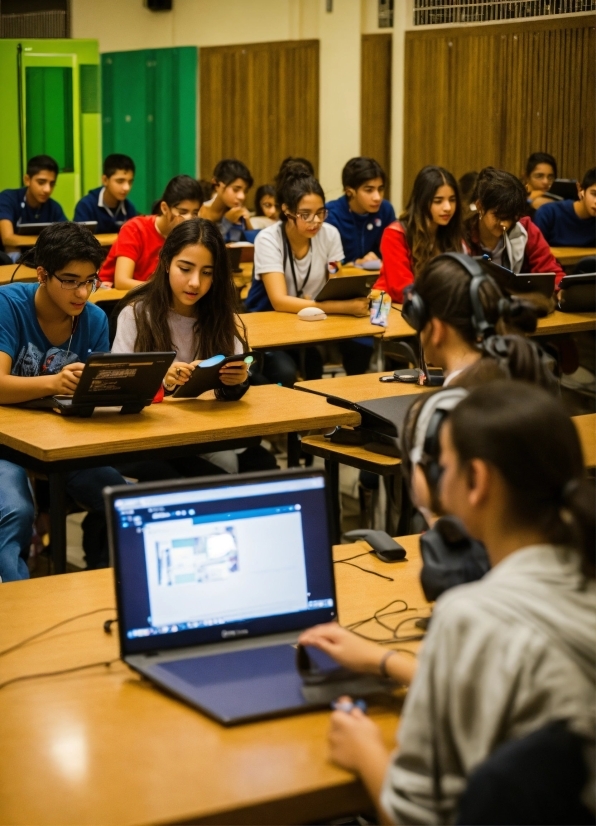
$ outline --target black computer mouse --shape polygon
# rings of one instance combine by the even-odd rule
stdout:
[[[378,559],[388,563],[399,561],[406,559],[406,550],[384,531],[367,529],[361,529],[347,532],[344,536],[349,539],[363,539],[369,543]]]

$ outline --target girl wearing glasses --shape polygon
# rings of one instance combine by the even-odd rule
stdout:
[[[260,232],[255,239],[253,282],[246,302],[246,308],[250,311],[274,310],[295,313],[306,307],[318,307],[328,314],[342,314],[363,317],[368,314],[368,298],[361,298],[352,300],[316,302],[314,297],[320,292],[330,275],[337,274],[344,256],[340,235],[337,229],[324,221],[327,216],[324,193],[320,184],[301,163],[288,163],[277,176],[277,202],[280,206],[280,221]],[[264,373],[269,380],[291,386],[296,379],[297,352],[266,353]],[[305,369],[307,379],[319,378],[322,374],[322,361],[318,350],[313,347],[306,350]]]

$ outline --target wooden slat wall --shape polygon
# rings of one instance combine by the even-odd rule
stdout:
[[[404,128],[404,203],[408,198],[415,175],[426,164],[442,165],[459,177],[466,172],[492,164],[520,176],[527,158],[533,151],[547,151],[557,159],[560,177],[578,178],[595,163],[596,156],[595,16],[406,33]]]
[[[384,169],[388,177],[386,197],[389,197],[391,143],[392,35],[387,33],[362,35],[361,64],[361,155],[376,158]]]
[[[200,176],[210,181],[215,164],[222,158],[235,157],[247,164],[255,180],[255,186],[248,197],[250,205],[257,186],[272,181],[283,158],[289,155],[307,157],[317,169],[319,156],[319,42],[312,41],[291,41],[200,49]]]

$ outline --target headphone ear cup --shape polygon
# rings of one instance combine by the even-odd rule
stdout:
[[[412,285],[407,292],[404,290],[404,300],[402,308],[402,316],[413,329],[419,333],[424,329],[428,320],[425,304]]]

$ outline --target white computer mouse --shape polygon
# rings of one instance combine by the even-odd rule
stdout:
[[[327,318],[327,316],[325,312],[319,308],[315,307],[305,307],[298,312],[297,315],[300,319],[310,321],[316,321],[323,320]]]

